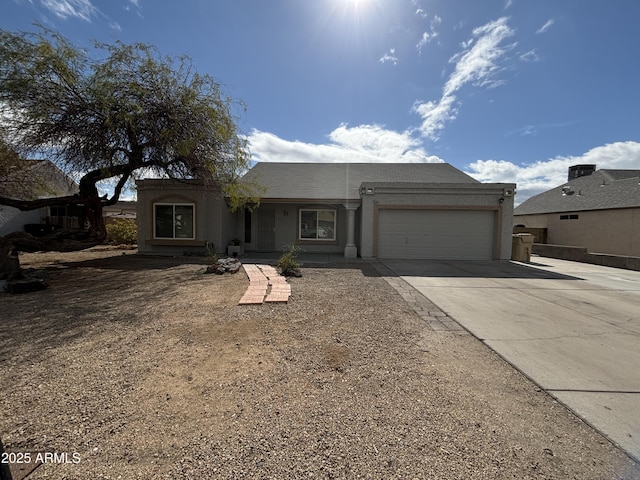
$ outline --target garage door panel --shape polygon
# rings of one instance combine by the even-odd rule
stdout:
[[[378,218],[378,258],[432,259],[453,259],[488,260],[493,258],[495,216],[493,211],[458,210],[380,210]]]

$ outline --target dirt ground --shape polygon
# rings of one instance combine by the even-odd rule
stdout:
[[[236,305],[249,283],[244,273],[220,276],[204,274],[206,259],[145,257],[104,247],[72,254],[31,254],[21,256],[22,264],[47,278],[48,290],[20,295],[0,294],[0,435],[8,458],[24,461],[10,465],[17,479],[41,462],[28,479],[376,478],[640,479],[640,468],[612,444],[565,409],[470,335],[433,331],[368,263],[303,267],[303,277],[291,279],[292,295],[288,304]]]

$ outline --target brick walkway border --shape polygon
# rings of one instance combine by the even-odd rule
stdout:
[[[394,288],[422,319],[436,332],[451,332],[460,335],[469,335],[470,333],[433,303],[426,297],[407,282],[397,275],[379,260],[372,260],[371,264],[386,281],[390,286]]]

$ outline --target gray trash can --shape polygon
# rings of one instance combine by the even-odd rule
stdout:
[[[530,259],[533,241],[534,241],[534,235],[526,233],[521,233],[517,234],[512,234],[512,254],[511,259],[515,261],[526,262],[530,262]]]

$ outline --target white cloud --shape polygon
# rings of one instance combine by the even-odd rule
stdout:
[[[419,53],[421,53],[423,47],[427,44],[434,38],[438,35],[435,33],[423,32],[422,37],[418,42],[416,45],[416,47]]]
[[[422,123],[420,130],[424,136],[437,141],[439,132],[445,127],[446,123],[455,119],[458,111],[458,104],[455,94],[464,86],[468,84],[481,87],[495,87],[503,82],[495,75],[502,69],[497,62],[512,45],[502,46],[503,42],[515,33],[508,25],[506,16],[473,30],[471,39],[463,44],[463,51],[453,56],[449,62],[455,63],[455,68],[444,86],[441,99],[437,102],[416,102],[412,109],[422,117]]]
[[[398,61],[398,57],[396,56],[395,55],[395,48],[391,48],[388,52],[383,55],[379,60],[380,63],[384,63],[391,62],[395,65],[396,65]]]
[[[92,18],[99,16],[99,11],[91,2],[91,0],[41,0],[41,4],[61,19],[66,19],[71,17],[81,19],[91,23]]]
[[[431,20],[430,25],[430,31],[423,33],[421,38],[416,45],[417,51],[418,49],[419,55],[422,51],[422,48],[425,46],[439,35],[437,29],[443,21],[439,16],[435,15],[433,19]]]
[[[579,164],[595,164],[598,169],[638,169],[640,165],[640,143],[631,141],[617,142],[593,148],[582,155],[570,156],[560,156],[528,165],[520,166],[504,160],[479,160],[470,164],[466,170],[469,175],[483,182],[500,182],[517,183],[517,192],[516,203],[520,204],[528,198],[560,185],[567,181],[568,167]]]
[[[536,50],[534,49],[533,49],[521,54],[520,55],[520,59],[525,62],[536,62],[540,60],[539,56]]]
[[[280,138],[272,133],[253,130],[249,136],[249,141],[253,157],[256,161],[290,162],[352,162],[373,163],[377,162],[434,163],[444,162],[439,157],[430,155],[422,148],[420,140],[412,136],[410,132],[395,132],[378,125],[363,125],[352,127],[342,124],[328,135],[329,142],[325,144],[315,144],[298,141],[291,141]]]
[[[512,6],[513,2],[513,0],[506,0],[504,8],[505,10],[510,8]]]
[[[129,4],[125,5],[124,8],[127,12],[128,11],[134,10],[140,18],[143,18],[142,13],[142,8],[139,0],[129,0]]]
[[[418,8],[415,13],[415,15],[419,16],[423,18],[425,18],[429,15],[421,8]]]
[[[536,31],[537,34],[540,34],[545,32],[549,30],[549,29],[554,23],[554,19],[549,19],[545,24]]]
[[[468,83],[478,86],[494,86],[503,82],[495,78],[495,74],[501,69],[497,62],[511,45],[504,47],[500,44],[515,33],[507,24],[507,18],[504,17],[473,30],[473,38],[476,42],[470,48],[453,56],[449,62],[456,62],[456,67],[446,84],[443,92],[444,96],[454,93]]]

